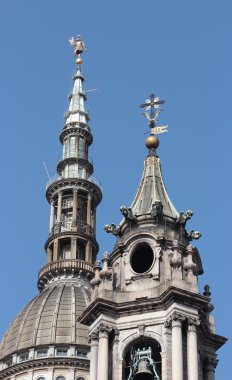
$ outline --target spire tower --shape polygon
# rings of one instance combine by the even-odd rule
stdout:
[[[50,217],[49,237],[45,245],[47,257],[47,263],[41,270],[39,274],[38,286],[41,291],[49,282],[59,279],[61,274],[72,277],[80,275],[90,277],[93,271],[93,267],[98,251],[98,244],[96,240],[96,207],[101,202],[102,196],[102,190],[100,182],[93,175],[93,163],[89,156],[89,147],[93,141],[93,137],[88,123],[90,119],[86,104],[87,97],[84,88],[84,77],[81,66],[82,62],[81,55],[85,49],[84,44],[78,35],[75,43],[72,37],[69,42],[76,47],[74,54],[78,57],[76,61],[77,65],[76,71],[73,77],[73,87],[69,95],[69,104],[67,112],[65,114],[65,124],[60,136],[60,141],[62,145],[62,157],[57,166],[57,175],[48,182],[46,190],[46,196],[51,208]]]

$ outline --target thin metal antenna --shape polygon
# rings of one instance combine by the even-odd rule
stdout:
[[[46,172],[48,176],[48,179],[51,180],[51,178],[48,171],[47,167],[44,161],[43,160],[43,164]]]

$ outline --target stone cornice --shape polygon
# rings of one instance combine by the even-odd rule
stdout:
[[[93,137],[90,130],[89,126],[87,126],[87,124],[82,123],[76,124],[78,123],[75,123],[71,125],[66,125],[60,134],[60,140],[61,144],[63,144],[63,140],[65,136],[70,135],[79,135],[85,137],[88,142],[89,145],[91,145],[93,141]]]
[[[81,359],[62,357],[49,357],[51,358],[38,359],[30,360],[10,366],[10,367],[0,371],[0,379],[3,379],[12,375],[35,368],[54,367],[54,366],[75,367],[84,368],[89,369],[89,360],[87,359]]]
[[[78,163],[83,165],[91,176],[93,172],[93,164],[89,161],[87,155],[86,157],[82,157],[78,156],[76,157],[67,157],[59,161],[57,167],[57,172],[61,175],[62,170],[64,169],[65,165],[72,163]]]
[[[169,287],[161,296],[154,298],[148,298],[136,299],[133,301],[119,303],[112,301],[100,298],[91,303],[78,319],[78,321],[89,326],[102,314],[116,317],[141,313],[147,313],[153,311],[166,310],[175,302],[176,302],[191,308],[194,303],[194,308],[198,311],[207,306],[208,302],[208,297],[207,297],[174,287]],[[202,319],[199,327],[206,339],[214,344],[216,349],[220,348],[225,343],[227,338],[213,334],[209,329],[204,321]]]
[[[60,178],[49,185],[46,191],[46,197],[49,203],[50,203],[50,201],[54,196],[58,192],[68,188],[78,187],[79,191],[81,188],[83,191],[90,192],[92,193],[94,204],[95,202],[95,207],[101,202],[102,198],[102,192],[99,186],[87,179],[77,178]]]
[[[158,297],[151,298],[145,297],[147,298],[136,299],[132,301],[118,303],[114,301],[98,298],[93,302],[87,308],[78,319],[79,322],[89,325],[103,312],[107,314],[126,315],[130,315],[135,314],[139,312],[148,312],[151,310],[166,310],[175,302],[181,301],[181,303],[191,308],[194,299],[194,304],[197,310],[199,310],[207,305],[208,299],[204,296],[171,286]]]

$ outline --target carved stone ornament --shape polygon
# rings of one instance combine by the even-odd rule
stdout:
[[[187,257],[183,267],[189,274],[193,274],[195,270],[196,266],[196,265],[193,261],[193,256],[195,253],[194,247],[193,246],[189,244],[186,249]]]
[[[106,280],[110,279],[112,275],[112,271],[108,268],[109,262],[109,256],[108,252],[105,252],[103,256],[103,261],[102,259],[103,264],[103,268],[102,269],[99,273],[100,278],[104,281],[105,280]]]
[[[88,343],[91,343],[91,341],[98,341],[99,339],[99,332],[97,329],[93,331],[89,336]]]
[[[112,330],[112,327],[104,323],[101,323],[98,327],[99,334],[106,334],[107,337]]]
[[[160,244],[157,244],[155,247],[155,262],[153,271],[154,275],[153,273],[153,279],[155,280],[159,280],[160,276],[160,259],[162,255],[162,249]]]
[[[102,280],[99,275],[101,267],[100,266],[100,261],[98,260],[96,260],[94,267],[95,276],[94,277],[90,282],[90,284],[94,287],[99,285],[102,281]]]
[[[186,318],[187,317],[183,314],[175,311],[166,321],[165,319],[164,326],[166,328],[171,329],[173,326],[173,322],[178,322],[182,323]]]
[[[171,254],[170,263],[170,264],[173,268],[174,269],[179,269],[182,263],[182,259],[181,255],[179,251],[179,245],[177,240],[174,240],[173,243],[173,249],[172,247],[173,253]]]
[[[198,318],[192,317],[187,317],[187,321],[189,326],[199,326],[200,324],[200,320]]]
[[[190,210],[187,210],[186,213],[182,211],[182,213],[181,211],[177,220],[177,223],[184,225],[186,224],[188,220],[192,218],[193,214],[194,213]]]
[[[186,318],[187,317],[183,314],[179,312],[176,312],[176,311],[171,315],[172,321],[178,321],[183,322]]]
[[[153,203],[152,205],[151,216],[154,217],[162,217],[163,215],[163,206],[161,201],[155,201],[154,205]]]
[[[122,214],[125,218],[125,219],[129,221],[133,221],[135,222],[137,218],[136,217],[133,212],[131,208],[127,208],[126,206],[122,206],[121,205],[120,210]]]
[[[112,223],[111,225],[106,225],[104,226],[104,230],[108,233],[110,233],[115,236],[118,237],[120,234],[120,227],[115,225],[115,224]]]
[[[189,232],[187,232],[187,239],[190,241],[194,240],[198,240],[202,235],[199,231],[192,230]]]

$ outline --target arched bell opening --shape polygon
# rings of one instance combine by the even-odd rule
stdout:
[[[161,380],[162,369],[161,356],[161,346],[156,340],[149,338],[144,337],[131,343],[129,347],[125,350],[124,361],[123,373],[122,380]]]

